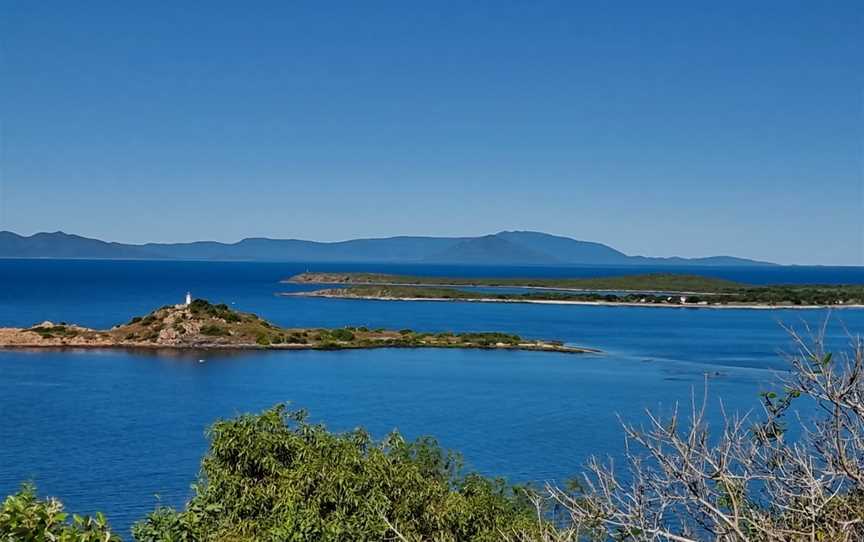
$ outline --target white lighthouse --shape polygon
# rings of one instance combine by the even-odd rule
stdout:
[[[187,307],[191,305],[192,300],[191,293],[187,291],[185,298],[185,306]]]

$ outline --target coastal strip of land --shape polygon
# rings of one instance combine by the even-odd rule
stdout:
[[[593,349],[569,345],[559,341],[526,339],[517,335],[494,332],[459,333],[423,333],[408,329],[392,330],[349,327],[331,329],[315,328],[281,328],[253,314],[236,311],[223,304],[214,304],[199,299],[187,304],[166,306],[107,330],[97,330],[72,324],[45,322],[29,328],[0,328],[0,348],[140,348],[163,349],[257,349],[312,350],[391,348],[447,348],[515,350],[569,353],[598,353]]]
[[[681,293],[710,293],[734,291],[746,285],[732,281],[710,277],[690,274],[658,273],[618,276],[582,278],[491,277],[443,277],[354,272],[341,273],[329,272],[305,272],[281,281],[286,283],[307,284],[333,284],[407,286],[474,287],[501,287],[582,291],[631,291],[635,292],[650,291],[659,291]]]
[[[553,279],[420,277],[364,273],[305,273],[287,279],[290,283],[327,285],[332,287],[312,291],[290,292],[282,295],[293,295],[332,298],[422,301],[509,302],[557,304],[665,307],[765,309],[788,308],[864,308],[864,285],[751,285],[710,277],[665,273],[579,279]],[[525,289],[524,293],[505,290],[509,288]],[[487,291],[471,290],[478,287],[491,289]]]

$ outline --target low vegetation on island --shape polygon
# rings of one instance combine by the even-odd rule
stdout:
[[[590,349],[566,345],[559,341],[526,339],[517,335],[494,332],[479,332],[457,333],[449,332],[427,333],[406,329],[398,330],[370,329],[366,327],[322,328],[281,328],[251,313],[236,311],[223,304],[214,304],[197,298],[189,304],[174,305],[162,307],[145,316],[132,318],[129,322],[106,330],[95,330],[71,324],[46,322],[29,328],[0,328],[0,347],[92,347],[200,348],[297,349],[417,348],[461,348],[527,350],[569,353],[595,352]]]
[[[864,285],[750,285],[706,276],[663,273],[593,278],[470,278],[426,277],[365,273],[304,273],[286,280],[290,283],[332,285],[347,285],[308,292],[295,292],[290,295],[349,298],[476,301],[618,304],[656,306],[720,307],[864,307]],[[459,287],[520,288],[528,290],[524,292],[503,291],[499,292],[464,289]]]
[[[351,284],[433,286],[514,287],[588,290],[706,292],[733,290],[742,285],[735,282],[711,277],[689,274],[662,273],[586,278],[489,277],[442,277],[353,272],[341,273],[320,273],[306,272],[291,277],[284,282],[318,284]]]
[[[138,542],[232,541],[237,542],[325,541],[560,542],[604,541],[849,542],[864,540],[864,346],[858,339],[850,351],[836,357],[824,351],[820,342],[802,345],[779,392],[762,394],[763,415],[729,415],[718,428],[708,425],[704,404],[697,401],[684,413],[663,417],[650,413],[646,427],[626,425],[627,444],[620,461],[590,460],[586,471],[565,487],[550,484],[543,488],[515,486],[476,474],[462,474],[458,456],[444,451],[429,437],[409,442],[396,432],[379,441],[360,430],[337,434],[307,420],[305,413],[278,406],[264,412],[217,422],[210,431],[210,444],[190,500],[179,510],[160,506],[132,527],[132,537]],[[68,516],[55,498],[40,500],[29,486],[0,505],[0,541],[118,542],[105,517]],[[796,415],[793,406],[804,400],[811,419]]]

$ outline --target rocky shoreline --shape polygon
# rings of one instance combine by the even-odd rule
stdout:
[[[370,329],[363,327],[349,327],[332,329],[312,328],[282,328],[249,313],[236,312],[224,305],[215,305],[203,300],[196,300],[189,304],[162,307],[143,317],[135,317],[129,322],[103,331],[72,324],[45,322],[29,328],[0,328],[0,348],[8,348],[167,349],[201,350],[208,349],[259,350],[320,350],[398,348],[447,348],[513,350],[567,353],[598,353],[593,349],[569,345],[557,341],[526,339],[510,334],[491,332],[469,333],[424,333],[406,329],[400,330]]]

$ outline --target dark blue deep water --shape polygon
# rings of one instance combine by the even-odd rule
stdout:
[[[826,311],[713,310],[618,307],[370,301],[276,297],[274,293],[299,289],[278,280],[309,268],[320,271],[357,269],[416,274],[524,276],[591,276],[652,271],[648,269],[576,268],[476,268],[315,264],[0,260],[0,326],[25,326],[47,319],[104,328],[165,304],[180,302],[185,292],[254,312],[281,325],[314,326],[360,325],[435,331],[494,330],[565,341],[603,349],[602,356],[574,356],[543,353],[440,350],[208,353],[202,365],[199,353],[133,353],[125,351],[0,351],[0,496],[14,491],[22,481],[34,480],[42,494],[58,496],[75,512],[105,511],[114,525],[124,531],[159,502],[182,507],[207,444],[204,431],[213,420],[286,402],[310,410],[312,418],[340,431],[362,425],[380,437],[396,427],[408,436],[435,435],[445,447],[461,451],[469,468],[516,482],[562,480],[574,475],[590,454],[615,455],[623,442],[616,415],[631,421],[642,421],[644,408],[667,410],[703,386],[707,373],[712,398],[722,397],[728,410],[758,409],[758,392],[768,389],[785,364],[779,352],[792,346],[779,324],[819,326],[826,319]],[[857,268],[700,268],[696,272],[752,283],[864,283],[864,270]],[[839,348],[847,342],[845,327],[852,333],[864,331],[864,310],[839,310],[831,314],[830,341]]]

